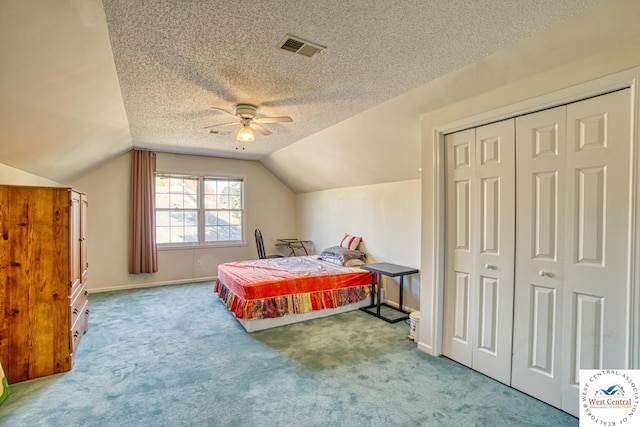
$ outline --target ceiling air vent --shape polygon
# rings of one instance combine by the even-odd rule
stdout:
[[[302,39],[290,35],[286,35],[284,39],[280,42],[279,47],[281,49],[308,57],[312,57],[326,48],[326,47],[306,41]]]

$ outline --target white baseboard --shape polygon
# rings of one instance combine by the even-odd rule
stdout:
[[[383,297],[382,301],[390,306],[394,308],[399,309],[399,303],[395,301],[387,300]],[[412,308],[407,306],[408,305],[404,305],[403,308],[404,310],[409,312],[418,311],[418,310]]]
[[[134,283],[120,286],[104,287],[93,288],[89,287],[88,290],[91,293],[96,293],[116,291],[123,290],[138,289],[154,287],[173,285],[202,282],[215,281],[217,278],[217,276],[212,276],[210,277],[203,277],[187,279],[183,279],[170,281],[156,282]]]
[[[418,350],[422,351],[428,354],[433,355],[431,346],[423,343],[419,341],[417,346]]]

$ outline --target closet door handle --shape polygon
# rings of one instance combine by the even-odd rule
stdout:
[[[485,264],[485,268],[488,269],[495,270],[497,267],[495,265],[489,264]]]
[[[545,272],[547,271],[541,270],[540,269],[539,274],[542,277],[549,276],[549,273]]]

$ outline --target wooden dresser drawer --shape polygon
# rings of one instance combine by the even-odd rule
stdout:
[[[85,297],[85,304],[80,308],[80,312],[78,317],[70,330],[70,336],[71,352],[72,356],[75,355],[75,351],[79,343],[83,336],[88,330],[88,325],[89,313],[88,302]]]
[[[69,295],[75,295],[79,293],[80,288],[83,288],[83,284],[79,281],[81,280],[76,280],[72,282],[70,282],[69,287]]]
[[[80,316],[81,316],[83,307],[86,305],[88,298],[88,292],[85,284],[78,289],[76,289],[77,292],[71,296],[71,302],[69,308],[69,313],[70,325],[74,325],[77,321]]]

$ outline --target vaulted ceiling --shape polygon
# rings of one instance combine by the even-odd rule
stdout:
[[[409,103],[394,100],[400,95],[542,31],[597,4],[599,0],[417,0],[305,1],[113,0],[5,0],[0,18],[0,51],[2,59],[0,86],[0,163],[63,183],[70,181],[134,147],[178,153],[261,160],[297,192],[343,186],[333,173],[312,183],[278,172],[277,152],[313,136],[327,139],[328,157],[349,170],[358,159],[343,155],[351,141],[366,139],[370,147],[376,147],[380,161],[389,161],[390,151],[403,151],[392,167],[378,173],[370,169],[371,182],[407,179],[419,176],[419,112]],[[213,107],[231,110],[237,102],[259,105],[258,116],[290,116],[294,122],[264,124],[273,134],[265,137],[258,133],[255,141],[236,149],[234,125],[214,127],[229,134],[210,134],[208,126],[232,121],[233,117]],[[311,58],[279,48],[288,34],[326,48]],[[386,104],[396,115],[391,122],[347,125],[355,117]],[[303,154],[312,159],[319,153],[311,151]],[[340,139],[342,146],[328,143]]]

